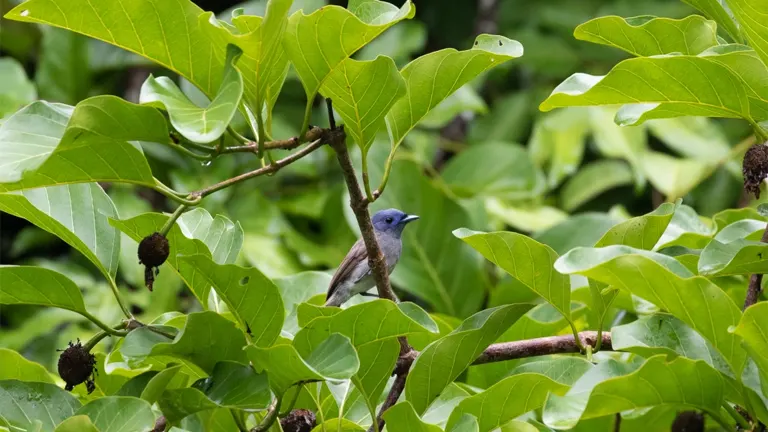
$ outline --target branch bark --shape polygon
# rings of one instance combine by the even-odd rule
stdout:
[[[580,353],[579,345],[572,335],[565,335],[491,344],[472,364],[477,365],[496,362],[555,354]],[[388,395],[378,414],[377,419],[379,430],[383,429],[384,423],[382,415],[385,411],[395,404],[404,389],[407,376],[413,363],[420,353],[415,350],[410,350],[399,357],[393,373],[396,377]],[[586,331],[578,333],[582,345],[596,346],[598,335],[597,331]],[[602,350],[612,351],[612,338],[610,332],[602,332]],[[374,430],[372,425],[367,432],[371,432]]]
[[[746,296],[744,305],[743,310],[745,310],[749,307],[757,302],[760,293],[762,289],[761,286],[763,278],[763,274],[756,274],[751,275]],[[768,225],[765,230],[761,239],[761,242],[768,243]]]

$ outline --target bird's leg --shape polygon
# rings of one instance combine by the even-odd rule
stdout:
[[[360,295],[366,297],[371,297],[380,298],[378,294],[365,292],[361,292]]]

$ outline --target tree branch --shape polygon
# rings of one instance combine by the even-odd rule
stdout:
[[[265,150],[279,149],[284,150],[291,150],[296,148],[301,145],[301,143],[309,141],[311,142],[321,138],[323,134],[326,130],[317,127],[313,127],[304,135],[304,139],[300,140],[298,136],[283,140],[277,140],[265,142],[264,147]],[[228,147],[224,148],[221,152],[222,154],[229,153],[246,152],[257,153],[258,149],[258,142],[246,140],[245,145]]]
[[[223,181],[200,190],[189,194],[189,199],[197,199],[202,198],[210,194],[248,179],[263,175],[275,173],[281,168],[294,162],[313,152],[328,142],[326,138],[319,138],[314,141],[302,149],[282,159],[263,167]],[[329,135],[327,132],[322,135]]]
[[[756,303],[759,295],[761,291],[761,287],[763,276],[763,274],[758,274],[756,273],[751,275],[743,309],[746,310],[750,306]],[[765,230],[761,239],[761,242],[768,243],[768,225]]]
[[[580,353],[579,344],[572,335],[564,335],[501,343],[490,345],[471,365],[477,365],[546,355],[557,354]],[[396,377],[388,395],[379,412],[377,419],[379,430],[383,429],[384,423],[382,415],[385,411],[395,404],[404,389],[407,376],[413,363],[420,353],[414,349],[400,355],[398,359],[393,373]],[[594,331],[586,331],[578,333],[582,345],[596,346],[598,334]],[[612,338],[610,332],[603,332],[602,337],[603,350],[612,351]],[[374,425],[367,432],[373,432]]]

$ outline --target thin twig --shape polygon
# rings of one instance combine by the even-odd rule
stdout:
[[[282,398],[279,396],[272,400],[272,402],[268,408],[267,413],[262,422],[250,430],[250,432],[262,432],[266,431],[270,428],[277,418],[278,413]]]
[[[749,307],[757,302],[761,289],[763,274],[756,273],[751,275],[743,309],[745,310]],[[761,239],[761,242],[768,243],[768,225],[766,228]]]
[[[190,199],[197,199],[202,198],[210,194],[248,179],[263,175],[271,174],[276,172],[283,167],[292,163],[300,159],[316,150],[326,143],[325,139],[321,138],[316,140],[308,145],[304,148],[286,157],[266,166],[223,181],[192,193],[189,195]]]
[[[313,141],[321,138],[325,130],[321,128],[315,127],[309,130],[304,136],[302,141],[298,136],[283,140],[276,140],[265,142],[264,145],[265,150],[281,149],[282,150],[291,150],[300,146],[302,142]],[[246,140],[242,146],[236,146],[226,147],[221,150],[221,154],[228,153],[246,152],[249,153],[257,153],[258,147],[258,142]]]
[[[487,347],[484,351],[471,365],[475,365],[554,354],[580,353],[580,345],[573,336],[569,335],[537,338],[533,339],[493,344]],[[397,401],[405,386],[406,379],[412,365],[420,353],[413,349],[399,356],[393,373],[396,377],[385,402],[380,411],[377,420],[380,431],[384,424],[382,414]],[[585,331],[578,334],[582,344],[595,347],[597,342],[597,331]],[[602,332],[602,350],[607,351],[612,351],[612,338],[610,332]],[[372,432],[373,424],[367,432]]]

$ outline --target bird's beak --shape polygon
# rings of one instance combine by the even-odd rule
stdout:
[[[401,223],[406,224],[415,220],[419,219],[419,216],[413,215],[409,215],[407,216],[401,220]]]

